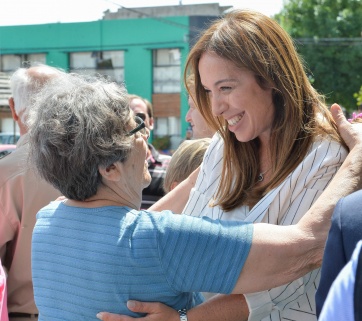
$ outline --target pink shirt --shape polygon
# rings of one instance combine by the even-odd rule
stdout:
[[[0,265],[0,320],[3,321],[8,321],[7,299],[6,280],[6,276],[2,266],[2,264],[1,264]],[[0,258],[0,264],[1,262],[1,260]]]

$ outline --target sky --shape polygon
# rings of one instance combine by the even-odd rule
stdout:
[[[179,0],[90,0],[1,0],[0,11],[0,26],[22,25],[52,23],[63,22],[61,23],[76,22],[94,21],[102,19],[103,14],[108,8],[111,12],[115,12],[121,6],[129,8],[157,6],[186,4],[207,3],[218,3],[222,6],[232,6],[235,8],[245,8],[257,10],[269,16],[279,12],[283,5],[283,0],[224,0],[192,0],[194,1]]]

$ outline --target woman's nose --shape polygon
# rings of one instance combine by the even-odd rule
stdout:
[[[214,116],[220,116],[224,113],[227,108],[227,105],[223,99],[222,95],[217,94],[215,95],[211,95],[210,99],[212,112]]]

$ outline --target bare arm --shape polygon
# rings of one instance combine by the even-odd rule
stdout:
[[[288,226],[279,226],[268,224],[255,224],[253,243],[247,260],[234,289],[233,293],[242,293],[255,292],[281,285],[298,278],[304,275],[321,264],[324,247],[330,225],[330,218],[335,205],[340,198],[362,188],[361,174],[362,170],[362,125],[352,125],[348,123],[338,105],[334,105],[331,109],[333,116],[337,123],[341,135],[350,149],[349,154],[330,184],[302,219],[296,225]],[[189,321],[210,320],[214,317],[218,320],[232,321],[237,312],[243,313],[238,320],[248,317],[248,311],[243,296],[229,295],[231,296],[223,296],[210,300],[188,312]],[[132,311],[151,313],[142,320],[148,321],[157,320],[180,320],[177,312],[159,303],[137,303]],[[105,321],[129,321],[134,319],[129,317],[104,313],[100,318]],[[210,319],[207,313],[211,314]],[[221,306],[217,302],[222,302]]]
[[[188,200],[189,196],[191,190],[195,185],[200,168],[199,166],[195,171],[191,173],[189,177],[179,184],[172,190],[163,197],[149,208],[149,210],[154,211],[170,210],[174,213],[181,213],[186,204]]]
[[[243,295],[218,295],[186,312],[189,321],[247,321],[249,313],[245,299]],[[131,311],[145,313],[149,314],[143,318],[137,319],[141,321],[177,321],[181,320],[177,311],[161,303],[129,301],[128,303],[128,307]],[[102,313],[96,316],[103,321],[130,321],[135,319],[131,317],[102,312]]]

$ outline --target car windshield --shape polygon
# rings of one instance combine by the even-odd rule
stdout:
[[[0,144],[16,144],[20,137],[20,134],[16,133],[17,134],[11,133],[0,133]]]

